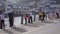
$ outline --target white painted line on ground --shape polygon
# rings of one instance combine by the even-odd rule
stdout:
[[[33,31],[35,31],[39,29],[41,29],[50,25],[52,24],[47,24],[44,26],[42,26],[34,29],[27,32],[21,34],[27,34]]]

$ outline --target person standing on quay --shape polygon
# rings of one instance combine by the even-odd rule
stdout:
[[[45,12],[40,12],[39,15],[39,20],[44,21],[45,14],[43,13]]]
[[[0,10],[0,29],[3,29],[1,28],[5,29],[5,25],[4,20],[5,15],[3,13],[2,14]]]
[[[7,15],[9,15],[9,19],[10,27],[13,27],[14,21],[14,17],[12,12],[11,12]]]
[[[28,22],[28,14],[24,14],[25,24],[26,26]]]
[[[31,12],[28,19],[28,23],[33,23],[32,14]]]

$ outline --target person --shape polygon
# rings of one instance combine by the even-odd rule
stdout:
[[[28,22],[28,14],[24,14],[25,24],[26,26]]]
[[[21,24],[23,24],[23,14],[21,14]]]
[[[48,13],[46,13],[45,16],[45,20],[49,20],[48,15]]]
[[[33,23],[32,17],[32,13],[31,12],[28,19],[28,23]]]
[[[1,28],[5,29],[5,25],[4,20],[5,15],[2,13],[0,13],[0,29],[3,29]]]
[[[51,19],[56,19],[57,17],[56,12],[53,12],[52,14],[53,18]]]
[[[59,15],[56,11],[57,18],[59,18]]]
[[[9,18],[10,27],[13,27],[14,21],[14,17],[12,12],[11,12],[8,14]]]
[[[43,13],[45,12],[40,12],[39,15],[39,20],[44,21],[45,14]]]

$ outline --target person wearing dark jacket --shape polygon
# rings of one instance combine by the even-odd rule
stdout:
[[[21,24],[23,24],[23,14],[21,14]]]
[[[57,13],[56,12],[57,18],[59,18],[59,14]]]
[[[31,12],[28,19],[28,23],[33,23],[32,17],[32,13]]]
[[[14,18],[13,13],[9,13],[8,16],[9,14],[9,19],[10,27],[13,27],[14,22]]]

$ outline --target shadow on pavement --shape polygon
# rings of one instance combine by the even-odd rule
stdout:
[[[45,23],[53,23],[55,22],[49,21],[45,21]]]
[[[39,27],[39,25],[35,23],[31,24],[24,25],[26,26],[37,27]]]
[[[29,26],[34,27],[45,26],[43,25],[53,23],[55,22],[47,21],[41,21],[43,22],[38,22],[31,24],[26,25]]]
[[[13,30],[23,33],[28,31],[22,28],[14,27],[13,26]]]
[[[9,34],[13,34],[14,33],[8,30],[4,29],[2,30]]]

